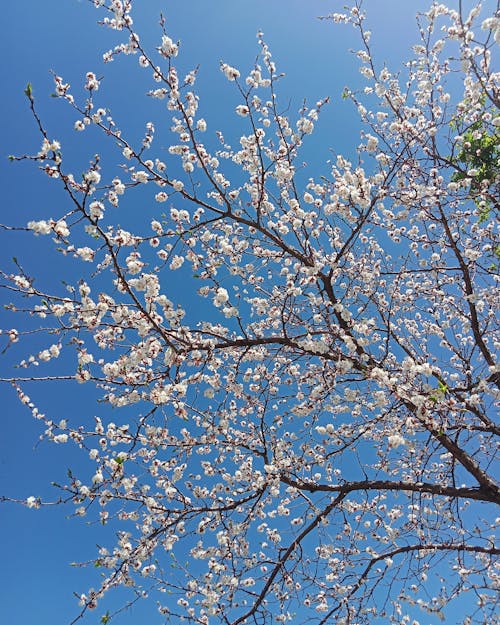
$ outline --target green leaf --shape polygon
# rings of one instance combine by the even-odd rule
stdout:
[[[483,207],[481,211],[480,210],[479,224],[484,223],[484,222],[489,220],[491,212],[489,207]]]
[[[28,82],[26,88],[24,92],[26,96],[30,99],[32,99],[32,87],[31,83]]]
[[[445,394],[448,392],[448,388],[447,385],[440,381],[438,381],[438,386],[440,391],[444,394]]]
[[[109,621],[111,617],[110,616],[109,611],[108,611],[101,617],[100,622],[104,625],[106,625]]]

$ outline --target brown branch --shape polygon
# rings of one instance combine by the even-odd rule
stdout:
[[[257,597],[252,607],[243,615],[233,621],[232,625],[238,625],[244,622],[255,613],[263,601],[274,580],[285,563],[302,541],[323,519],[327,517],[330,513],[345,497],[345,493],[341,493],[321,512],[315,518],[292,542],[286,550],[273,569],[261,591]]]
[[[415,551],[459,551],[473,553],[483,553],[491,555],[500,555],[500,549],[493,547],[486,547],[479,545],[471,545],[446,543],[428,545],[422,544],[403,546],[372,558],[368,564],[352,589],[342,602],[340,602],[320,621],[319,625],[324,625],[335,612],[341,607],[342,603],[347,602],[359,589],[364,583],[370,571],[375,564],[386,558]]]
[[[295,480],[282,474],[280,478],[282,482],[297,489],[312,492],[323,492],[340,493],[346,495],[351,492],[360,491],[369,491],[373,490],[382,491],[394,491],[428,493],[434,495],[455,498],[461,498],[496,503],[500,503],[500,498],[489,491],[481,488],[447,486],[422,482],[396,482],[389,480],[371,480],[348,482],[341,484],[314,484]]]

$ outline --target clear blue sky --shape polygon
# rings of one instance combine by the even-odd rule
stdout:
[[[340,9],[344,2],[321,0],[145,0],[137,3],[136,24],[144,44],[154,46],[159,37],[158,16],[163,10],[171,36],[182,41],[180,65],[187,69],[201,64],[198,86],[202,109],[212,128],[236,133],[232,111],[234,92],[218,71],[221,59],[245,70],[251,67],[257,52],[255,33],[262,28],[279,68],[288,75],[281,85],[281,102],[290,104],[291,113],[299,108],[305,96],[311,104],[328,95],[332,98],[306,155],[310,163],[319,167],[329,156],[329,148],[351,154],[358,141],[357,118],[351,106],[339,98],[344,86],[360,84],[357,63],[346,50],[360,46],[352,29],[317,20],[317,16]],[[77,87],[88,69],[106,77],[100,93],[100,102],[110,105],[117,119],[131,132],[140,134],[149,102],[142,96],[146,88],[132,58],[103,67],[100,54],[111,46],[109,32],[97,26],[98,14],[87,0],[14,0],[2,6],[3,27],[0,56],[4,65],[3,73],[0,177],[2,181],[2,224],[23,225],[30,219],[63,213],[65,200],[31,165],[8,163],[7,155],[38,151],[39,141],[23,92],[28,81],[32,83],[40,113],[53,137],[59,137],[81,171],[92,152],[92,146],[71,144],[74,117],[61,102],[49,98],[53,89],[50,68]],[[67,625],[79,612],[72,591],[85,591],[97,573],[70,567],[68,563],[91,558],[101,534],[78,519],[66,519],[72,509],[55,508],[38,511],[4,504],[0,510],[2,569],[0,622],[10,625]],[[32,495],[52,496],[51,481],[63,481],[68,467],[75,465],[72,446],[35,445],[41,428],[18,403],[11,388],[2,388],[3,425],[0,443],[0,495],[23,498]],[[387,60],[393,67],[409,54],[409,47],[415,40],[414,12],[429,5],[421,0],[370,0],[367,4],[374,34],[373,45],[380,60]],[[42,252],[45,246],[31,236],[11,236],[1,232],[0,265],[5,271],[15,271],[11,258],[15,255],[25,267],[45,276],[46,281],[62,277],[55,256]],[[95,413],[95,399],[85,386],[53,386],[38,396],[45,410],[56,418],[67,416],[85,418]],[[123,624],[144,623],[148,614],[156,614],[155,607],[142,604],[123,616]],[[8,352],[1,360],[2,375],[9,375],[8,366],[15,357]],[[16,325],[9,314],[2,312],[2,327]],[[97,623],[102,610],[87,617],[87,623]]]

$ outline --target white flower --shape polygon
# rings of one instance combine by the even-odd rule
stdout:
[[[113,191],[109,191],[108,194],[108,200],[112,206],[118,206],[118,202],[119,202],[117,194]]]
[[[90,378],[90,372],[86,370],[79,370],[75,375],[75,379],[77,383],[82,384],[89,380]]]
[[[77,248],[76,251],[76,255],[78,255],[81,259],[85,261],[90,262],[93,260],[94,254],[95,253],[93,249],[89,247],[83,247],[81,248]]]
[[[104,480],[102,472],[99,469],[95,474],[92,479],[93,484],[96,485],[101,484]]]
[[[59,356],[60,352],[60,346],[55,344],[53,344],[49,349],[49,350],[51,357],[56,358]]]
[[[221,66],[221,70],[224,74],[228,80],[232,81],[240,77],[240,73],[237,69],[232,67],[225,63],[224,62]]]
[[[56,234],[62,237],[65,237],[69,235],[69,229],[66,224],[65,220],[59,220],[54,226],[54,230]]]
[[[249,110],[248,106],[244,105],[238,105],[236,108],[236,113],[241,116],[243,117],[248,116],[250,111]]]
[[[162,55],[166,57],[173,57],[177,56],[178,52],[178,45],[174,43],[170,37],[164,35],[162,38],[162,44],[159,50]]]
[[[151,223],[151,227],[153,231],[160,235],[163,234],[163,229],[161,223],[156,220],[153,220]]]
[[[134,275],[139,274],[143,267],[144,267],[144,263],[140,259],[140,255],[136,252],[132,252],[126,259],[127,269],[130,274]]]
[[[388,437],[388,443],[390,448],[396,448],[400,446],[401,445],[405,445],[406,443],[405,439],[399,434],[396,433]]]
[[[29,289],[30,287],[30,283],[28,279],[26,277],[22,276],[15,276],[13,279],[16,285],[20,288],[25,289]]]
[[[26,503],[27,507],[30,508],[38,508],[40,507],[39,500],[33,496],[31,496],[27,498]]]
[[[298,129],[306,134],[310,134],[314,131],[314,126],[313,122],[309,119],[305,118],[301,118],[297,123],[297,125]]]
[[[85,89],[92,91],[92,90],[97,91],[99,87],[99,81],[96,76],[93,72],[88,72],[86,75],[86,80]]]
[[[219,307],[229,301],[229,296],[227,290],[221,287],[219,287],[216,292],[216,294],[213,301],[216,307]]]
[[[184,257],[176,255],[172,260],[171,264],[170,265],[170,269],[174,270],[178,269],[183,265],[184,261]]]
[[[50,223],[44,220],[38,221],[32,221],[28,222],[27,227],[31,230],[37,235],[41,234],[45,235],[51,233],[51,227]]]
[[[482,30],[496,30],[500,28],[500,21],[498,18],[494,17],[489,17],[482,22],[481,27]]]
[[[94,201],[90,203],[89,211],[90,216],[93,220],[97,220],[102,218],[104,213],[104,206],[101,202],[97,201]]]
[[[156,201],[159,202],[165,202],[168,198],[167,194],[163,191],[158,193],[155,196]]]
[[[94,358],[92,354],[89,353],[84,349],[78,353],[78,361],[80,365],[85,365],[94,362]]]
[[[367,134],[366,136],[367,142],[366,147],[369,152],[372,152],[376,150],[378,145],[378,139],[375,137],[371,135]]]
[[[111,181],[114,187],[114,192],[119,195],[120,195],[124,194],[125,190],[125,186],[119,178],[115,178]]]
[[[148,182],[149,178],[148,173],[145,171],[141,170],[133,173],[132,178],[136,181],[140,183],[145,184]]]
[[[92,170],[85,173],[84,176],[85,181],[89,183],[99,184],[99,183],[101,179],[101,176],[98,171]]]
[[[50,353],[48,349],[41,351],[38,355],[38,360],[45,362],[49,361],[51,357]]]

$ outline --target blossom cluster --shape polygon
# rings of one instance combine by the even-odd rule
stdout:
[[[195,92],[196,71],[182,75],[177,60],[181,45],[164,28],[158,46],[149,53],[133,28],[130,0],[94,0],[106,26],[123,34],[126,40],[104,55],[107,62],[120,54],[134,55],[155,84],[149,95],[169,119],[166,125],[146,121],[138,141],[114,120],[108,106],[97,106],[100,81],[92,71],[85,74],[86,101],[79,105],[62,79],[55,76],[56,92],[76,113],[75,131],[95,126],[117,151],[117,166],[107,169],[97,154],[80,177],[67,171],[60,143],[43,132],[41,150],[31,158],[66,191],[70,207],[57,218],[31,219],[24,230],[46,237],[64,262],[78,264],[78,279],[62,291],[42,292],[25,272],[1,275],[15,302],[11,309],[44,323],[35,332],[50,334],[50,341],[30,349],[31,330],[21,327],[3,332],[10,350],[32,350],[16,362],[27,377],[11,377],[21,401],[45,427],[43,439],[84,449],[92,468],[62,486],[77,514],[121,527],[113,547],[100,547],[95,560],[103,574],[98,587],[80,595],[81,611],[97,608],[111,587],[157,590],[160,614],[197,623],[290,622],[303,613],[305,621],[410,623],[414,606],[438,616],[464,594],[480,598],[467,612],[468,623],[486,621],[494,614],[496,576],[490,507],[498,501],[498,488],[491,474],[492,451],[498,430],[492,415],[499,388],[497,267],[500,251],[493,213],[499,202],[493,162],[483,163],[498,135],[497,74],[492,70],[491,49],[500,32],[498,16],[483,17],[478,7],[466,16],[437,2],[419,18],[421,40],[413,49],[414,56],[400,72],[376,65],[360,2],[329,19],[356,27],[361,43],[356,55],[364,82],[359,92],[345,91],[359,113],[361,129],[356,158],[337,153],[319,174],[306,169],[301,156],[321,129],[326,98],[289,115],[275,93],[280,74],[260,32],[260,56],[247,76],[225,62],[219,67],[241,99],[231,113],[242,134],[233,145],[219,131],[216,149]],[[32,367],[47,368],[47,379],[71,380],[98,390],[100,415],[88,426],[44,415],[22,389]],[[32,495],[22,501],[29,509],[42,506],[44,500]],[[130,219],[129,208],[140,203],[143,221]],[[446,569],[451,584],[436,592]]]

